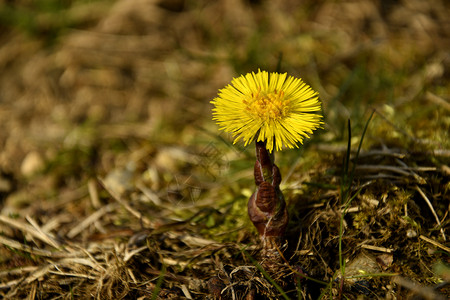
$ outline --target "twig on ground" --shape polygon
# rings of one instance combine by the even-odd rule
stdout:
[[[30,272],[34,271],[39,267],[33,266],[28,266],[24,267],[19,267],[15,269],[4,271],[0,272],[0,278],[2,277],[14,275],[21,275],[21,274]]]
[[[43,277],[45,275],[50,272],[50,271],[54,266],[50,264],[48,264],[40,267],[29,275],[25,280],[25,283],[29,284],[30,283],[38,279]]]
[[[50,274],[53,274],[65,277],[69,276],[72,277],[76,277],[88,279],[92,280],[96,280],[97,278],[96,276],[92,276],[84,274],[76,273],[71,273],[59,271],[49,271]]]
[[[360,247],[365,249],[377,251],[387,253],[391,253],[395,250],[388,248],[382,247],[370,245],[364,245],[364,244],[360,246]]]
[[[447,247],[429,238],[424,236],[425,235],[420,235],[419,237],[423,240],[424,240],[436,246],[437,247],[438,247],[449,253],[450,253],[450,248]]]
[[[55,248],[59,248],[61,245],[59,242],[54,239],[50,233],[44,231],[44,229],[38,225],[36,221],[31,217],[28,215],[27,214],[26,219],[34,228],[40,236],[40,239],[44,241],[48,244]]]
[[[0,235],[0,244],[3,244],[14,249],[30,253],[38,256],[51,257],[58,257],[60,253],[56,252],[52,252],[48,250],[38,249],[20,243],[14,240],[5,237]]]
[[[101,203],[99,198],[97,186],[97,181],[94,179],[90,179],[87,184],[89,194],[91,201],[93,207],[98,209],[99,208],[101,207]]]
[[[444,99],[428,91],[427,91],[425,95],[426,100],[427,100],[441,106],[442,107],[449,111],[450,111],[450,103],[448,102]]]
[[[54,239],[44,232],[40,228],[34,221],[31,221],[33,226],[32,226],[10,218],[3,215],[0,215],[0,222],[2,222],[10,226],[20,230],[31,235],[32,236],[55,248],[59,248],[60,244]],[[33,220],[29,217],[27,217],[28,221]]]
[[[421,190],[419,186],[416,185],[415,188],[419,193],[428,205],[432,213],[435,218],[438,225],[439,226],[441,226],[441,222],[440,222],[439,218],[436,213],[430,201],[423,191]],[[444,240],[445,242],[446,240],[446,236],[442,227],[440,229],[440,231]]]

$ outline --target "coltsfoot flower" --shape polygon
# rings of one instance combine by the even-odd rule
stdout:
[[[217,97],[211,102],[214,106],[213,111],[213,118],[223,131],[232,133],[235,137],[234,144],[242,138],[246,146],[253,141],[265,142],[268,150],[271,154],[273,149],[280,150],[284,147],[294,148],[303,143],[303,139],[323,124],[320,112],[321,104],[318,98],[318,93],[313,90],[300,79],[284,74],[274,73],[258,70],[257,74],[253,72],[233,79],[231,84],[220,90]]]

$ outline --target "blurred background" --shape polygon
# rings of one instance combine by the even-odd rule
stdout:
[[[450,37],[449,6],[445,1],[256,1],[125,0],[118,1],[23,0],[14,1],[3,0],[0,4],[0,121],[0,169],[16,178],[30,175],[43,164],[48,168],[62,168],[61,163],[71,170],[65,172],[63,181],[108,169],[115,158],[109,152],[132,148],[142,143],[195,145],[199,127],[218,136],[217,126],[211,121],[211,106],[209,102],[232,78],[259,69],[285,72],[301,78],[319,92],[323,103],[326,125],[321,138],[329,141],[343,139],[348,117],[357,129],[367,120],[367,112],[375,108],[391,123],[413,138],[431,140],[438,148],[448,146]],[[390,126],[379,126],[377,134],[382,138],[395,133]]]

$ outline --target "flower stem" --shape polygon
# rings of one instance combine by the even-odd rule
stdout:
[[[256,142],[256,160],[254,170],[255,183],[257,187],[255,191],[249,200],[248,205],[248,213],[251,220],[258,231],[265,247],[274,248],[279,242],[284,233],[288,223],[288,215],[284,198],[279,187],[281,180],[281,174],[274,162],[274,154],[267,150],[265,142]]]

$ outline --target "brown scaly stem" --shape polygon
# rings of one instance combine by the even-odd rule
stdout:
[[[280,246],[281,241],[288,223],[288,215],[284,198],[279,187],[281,180],[281,174],[274,162],[274,155],[269,153],[264,142],[256,142],[256,160],[254,170],[255,183],[257,187],[255,191],[249,200],[248,205],[248,213],[251,220],[259,232],[265,252],[270,251],[275,253]]]

